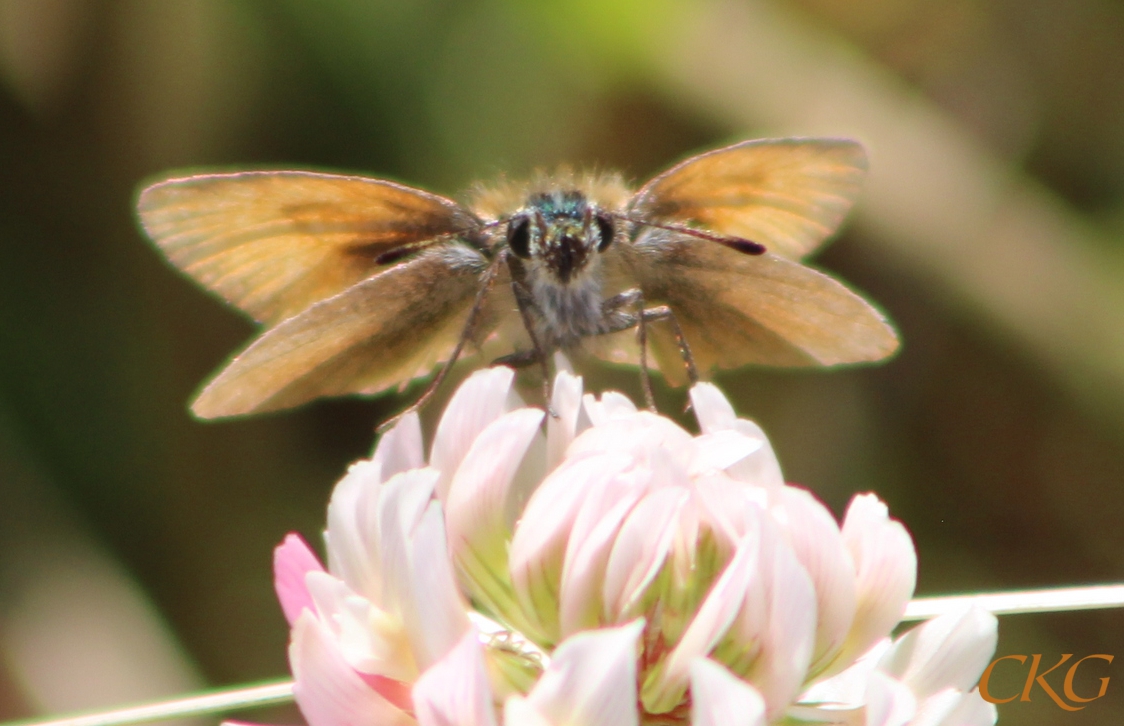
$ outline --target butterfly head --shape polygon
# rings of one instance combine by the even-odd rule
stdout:
[[[507,246],[516,256],[531,261],[559,284],[566,284],[586,270],[596,255],[608,248],[614,237],[613,217],[595,206],[582,192],[574,190],[556,190],[532,195],[524,207],[509,218],[507,233]]]

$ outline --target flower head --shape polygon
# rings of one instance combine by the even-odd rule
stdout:
[[[841,525],[809,491],[785,484],[771,446],[758,426],[737,416],[717,388],[701,383],[690,394],[702,433],[694,436],[667,418],[637,409],[621,394],[582,395],[581,380],[563,372],[555,381],[552,419],[520,405],[511,393],[512,373],[501,368],[476,373],[455,393],[439,424],[426,462],[418,418],[409,415],[382,438],[371,460],[355,464],[337,487],[328,510],[328,570],[293,536],[277,550],[277,590],[293,629],[292,661],[299,704],[312,726],[370,723],[638,724],[642,722],[729,723],[732,712],[743,722],[763,724],[798,712],[866,713],[867,704],[888,704],[900,710],[907,690],[918,704],[941,695],[940,684],[966,691],[969,685],[909,664],[857,670],[856,659],[887,638],[914,590],[916,559],[909,536],[872,494],[854,498]],[[841,683],[862,680],[862,696],[837,703],[816,699],[816,682]]]

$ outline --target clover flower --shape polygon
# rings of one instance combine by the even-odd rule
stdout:
[[[844,723],[905,724],[900,715],[945,711],[994,717],[965,695],[979,675],[972,667],[956,674],[916,662],[916,643],[944,643],[930,625],[890,646],[888,639],[913,592],[917,560],[909,536],[872,494],[853,499],[841,525],[809,491],[785,484],[768,439],[754,423],[738,418],[716,387],[699,383],[690,396],[702,433],[694,436],[665,417],[639,410],[621,394],[582,395],[581,380],[563,372],[555,381],[552,416],[521,406],[511,391],[512,371],[498,368],[475,373],[456,391],[441,419],[426,461],[419,420],[409,415],[381,439],[372,459],[354,465],[337,486],[329,506],[326,571],[304,543],[292,535],[276,551],[277,592],[293,629],[290,655],[298,703],[311,726],[362,726],[378,724],[506,724],[620,726],[643,723],[764,724],[788,718]],[[966,652],[986,666],[988,640],[952,640]]]

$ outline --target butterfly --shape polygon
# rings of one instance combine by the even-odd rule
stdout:
[[[202,419],[235,416],[289,408],[322,396],[378,393],[440,369],[417,405],[428,396],[467,348],[502,364],[543,367],[554,352],[586,351],[606,360],[657,368],[672,385],[696,380],[711,371],[748,365],[825,366],[874,361],[890,356],[899,345],[895,331],[879,311],[838,281],[800,262],[836,230],[857,197],[867,166],[864,147],[849,139],[786,138],[745,141],[691,157],[632,191],[616,174],[541,173],[525,183],[477,187],[467,204],[387,180],[303,171],[249,171],[172,177],[141,190],[136,206],[143,229],[175,266],[264,325],[266,329],[209,381],[191,406]]]

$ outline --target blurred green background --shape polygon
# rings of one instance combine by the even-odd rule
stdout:
[[[135,191],[146,178],[186,167],[311,167],[360,171],[453,195],[474,180],[566,162],[619,169],[638,181],[693,152],[742,138],[798,134],[851,135],[869,145],[873,169],[867,191],[844,234],[815,260],[879,301],[902,331],[903,353],[883,366],[830,372],[741,371],[718,378],[742,415],[757,419],[771,436],[789,480],[810,486],[840,514],[854,491],[875,490],[914,534],[920,556],[919,595],[1124,580],[1124,5],[1106,0],[802,0],[788,3],[660,0],[288,1],[252,0],[0,0],[0,719],[94,707],[285,675],[286,630],[271,588],[270,550],[292,529],[317,542],[328,492],[349,462],[370,451],[374,425],[409,398],[323,401],[294,412],[235,422],[199,423],[185,407],[199,383],[254,332],[254,325],[171,269],[138,231],[131,211]],[[999,654],[1124,654],[1124,612],[1003,617]],[[1124,674],[1106,697],[1070,714],[1043,694],[1001,707],[1001,724],[1124,722]],[[634,374],[588,370],[587,385],[639,392]],[[1092,692],[1109,669],[1077,679],[1078,692]],[[297,713],[283,709],[253,716],[296,723]],[[1014,693],[1022,679],[995,680],[995,693]],[[683,394],[660,390],[661,402],[676,411]]]

